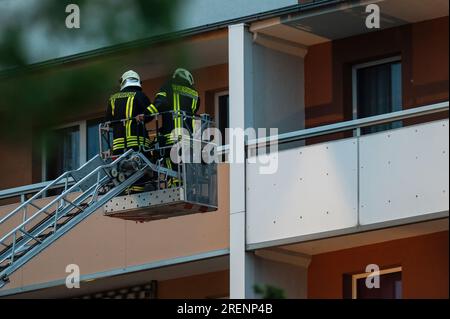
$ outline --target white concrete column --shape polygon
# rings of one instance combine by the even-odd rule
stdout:
[[[230,157],[230,245],[230,298],[244,298],[252,296],[252,269],[251,262],[252,256],[245,252],[246,240],[246,214],[245,153],[241,152],[232,152],[234,156]],[[238,24],[229,26],[229,92],[230,99],[229,108],[229,120],[230,128],[239,128],[244,129],[249,122],[248,117],[246,120],[246,114],[251,114],[252,107],[252,74],[251,69],[252,59],[251,55],[252,51],[252,40],[251,35],[244,24]],[[234,146],[233,150],[244,149],[244,141],[235,140]]]

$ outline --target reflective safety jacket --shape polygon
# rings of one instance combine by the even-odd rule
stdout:
[[[200,105],[199,94],[186,80],[172,79],[164,85],[156,95],[154,103],[150,106],[149,110],[151,113],[173,111],[184,111],[186,115],[192,116],[196,114]],[[181,114],[177,113],[175,115],[168,113],[163,113],[162,118],[162,128],[160,131],[159,139],[162,145],[172,144],[175,142],[172,132],[175,128],[184,128],[192,132],[194,123],[192,119],[189,119],[183,122]]]
[[[137,123],[134,119],[138,114],[150,115],[149,107],[151,103],[148,97],[143,93],[141,88],[136,86],[127,87],[119,92],[112,95],[109,99],[106,114],[106,121],[112,121],[126,119],[133,119],[126,121],[112,124],[113,132],[113,152],[117,152],[128,148],[136,148],[140,145],[144,145],[148,148],[150,146],[150,142],[144,123]],[[153,118],[147,118],[146,121],[149,121]]]

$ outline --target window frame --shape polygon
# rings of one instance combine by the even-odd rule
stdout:
[[[354,120],[358,119],[358,87],[357,82],[358,84],[357,78],[358,70],[365,68],[371,67],[384,64],[398,62],[402,62],[402,55],[392,56],[387,58],[375,60],[363,63],[357,64],[352,66],[352,119]]]
[[[51,130],[54,131],[66,128],[78,126],[80,136],[79,141],[80,139],[79,148],[79,164],[80,166],[86,163],[87,159],[87,120],[76,121],[67,123],[53,127]],[[42,155],[41,159],[42,163],[41,168],[41,178],[42,182],[48,181],[47,174],[47,146],[45,140],[42,147]]]
[[[351,282],[352,294],[351,292],[352,299],[357,299],[357,280],[369,277],[372,273],[373,272],[366,273],[365,271],[364,273],[360,273],[351,275]],[[399,272],[402,273],[402,266],[397,266],[399,267],[395,267],[383,269],[379,271],[380,278],[382,275]]]

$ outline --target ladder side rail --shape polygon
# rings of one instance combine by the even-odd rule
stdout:
[[[1,219],[0,220],[0,225],[8,220],[18,212],[27,206],[31,204],[35,200],[43,198],[42,195],[58,182],[59,184],[61,180],[71,174],[69,173],[72,173],[68,171],[63,174],[59,177],[43,188],[38,192],[26,201],[17,207],[12,211],[6,215]]]
[[[35,246],[28,252],[14,263],[0,272],[0,280],[10,275],[55,241],[66,233],[91,214],[100,208],[110,199],[116,196],[122,192],[128,187],[134,183],[145,174],[145,170],[149,167],[144,166],[130,176],[123,182],[112,189],[91,206],[86,209],[84,214],[80,214],[76,216],[66,224],[61,227],[57,232],[45,239],[42,243]],[[0,281],[0,287],[2,287],[2,283]]]
[[[0,225],[11,218],[13,216],[18,212],[31,203],[35,200],[41,198],[46,192],[47,191],[55,186],[55,184],[59,184],[60,183],[64,185],[60,186],[64,186],[68,181],[69,176],[70,178],[73,171],[77,171],[82,169],[93,161],[96,160],[99,155],[97,155],[77,169],[65,172],[57,178],[50,183],[48,184],[35,194],[12,211],[0,219]],[[62,182],[63,183],[60,182],[65,178],[67,179]]]
[[[31,236],[37,237],[50,227],[54,222],[53,216],[40,225],[28,232]],[[77,206],[81,204],[96,192],[96,185],[92,185],[90,189],[85,192],[81,194],[75,199],[71,202]],[[60,220],[76,208],[70,205],[66,205],[59,213],[56,222]],[[4,251],[0,256],[0,264],[4,262],[8,258],[11,253],[11,248]],[[28,236],[19,242],[17,250],[19,250],[26,246],[31,240]],[[109,178],[106,175],[101,181],[102,183],[108,181]]]
[[[63,198],[69,193],[76,189],[80,184],[84,182],[94,174],[101,169],[111,167],[117,164],[121,160],[130,154],[133,150],[130,150],[123,154],[111,163],[99,166],[94,170],[81,179],[73,185],[65,192],[61,194],[55,198],[40,210],[28,217],[28,219],[20,224],[0,239],[0,244],[4,242],[4,240],[12,235],[18,228],[22,228],[25,224],[33,220],[44,211],[46,210]]]

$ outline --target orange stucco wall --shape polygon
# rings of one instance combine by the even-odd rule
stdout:
[[[32,183],[32,148],[31,141],[22,141],[18,144],[11,141],[0,141],[0,156],[1,160],[0,171],[0,189],[20,186]]]
[[[346,274],[363,273],[367,264],[377,264],[381,269],[396,266],[402,266],[403,298],[449,298],[449,279],[448,275],[449,263],[449,233],[449,231],[392,241],[316,255],[312,256],[312,260],[308,272],[308,298],[343,298],[343,276]]]

